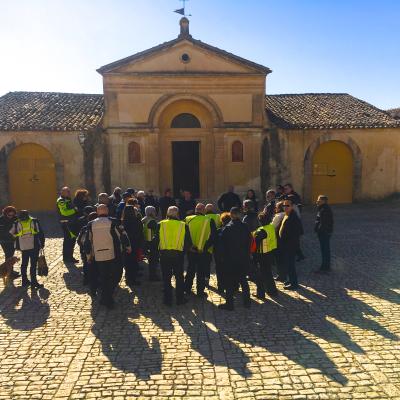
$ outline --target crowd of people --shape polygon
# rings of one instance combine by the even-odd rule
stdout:
[[[304,234],[301,219],[301,199],[290,183],[267,191],[265,205],[261,207],[254,190],[248,190],[243,202],[231,186],[217,201],[218,212],[212,203],[197,202],[188,190],[181,191],[179,199],[175,199],[171,190],[166,188],[163,197],[157,198],[150,189],[147,193],[129,188],[124,192],[117,186],[112,194],[98,193],[97,202],[91,201],[89,193],[86,189],[78,189],[72,197],[69,187],[63,187],[56,202],[63,234],[63,263],[80,263],[74,256],[75,244],[79,245],[83,274],[83,284],[88,286],[91,297],[100,297],[100,303],[109,309],[114,307],[114,292],[123,275],[127,286],[131,288],[140,284],[142,261],[147,259],[148,277],[153,281],[163,280],[163,303],[172,307],[174,294],[171,278],[175,277],[175,304],[180,305],[185,304],[191,295],[206,299],[210,280],[211,266],[214,260],[218,291],[226,300],[219,308],[233,311],[235,293],[241,288],[244,307],[251,307],[249,279],[256,284],[256,297],[264,301],[267,295],[273,297],[279,294],[275,281],[283,281],[285,290],[297,290],[299,286],[296,271],[296,262],[305,259],[300,246],[300,237]],[[36,288],[44,286],[37,279],[37,263],[39,252],[45,247],[45,236],[39,221],[26,210],[17,210],[11,206],[3,208],[0,220],[0,243],[6,259],[14,256],[15,250],[20,250],[22,255],[21,268],[22,286]],[[327,196],[321,195],[317,199],[318,213],[314,227],[320,242],[322,258],[321,267],[315,272],[324,273],[330,271],[330,239],[333,229],[333,218]],[[30,275],[28,280],[27,268],[30,261]],[[13,271],[13,278],[19,277],[18,273]],[[193,284],[196,277],[196,286],[194,290]]]

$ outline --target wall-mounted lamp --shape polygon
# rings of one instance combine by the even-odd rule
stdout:
[[[87,137],[86,133],[82,132],[81,131],[78,135],[78,140],[81,146],[83,147],[86,139],[87,139]]]

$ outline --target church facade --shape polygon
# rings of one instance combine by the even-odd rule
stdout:
[[[213,200],[231,184],[239,193],[251,188],[262,194],[267,188],[290,181],[307,202],[313,201],[319,193],[327,194],[335,204],[374,198],[381,198],[400,191],[400,122],[389,114],[347,94],[314,94],[266,95],[266,84],[270,69],[194,39],[189,32],[189,20],[181,18],[179,38],[97,69],[103,78],[104,95],[31,92],[11,92],[0,98],[0,204],[11,203],[34,210],[53,210],[57,190],[66,184],[72,188],[86,187],[93,193],[109,191],[115,186],[151,189],[160,194],[169,186],[177,195],[180,189],[190,189],[197,198]]]

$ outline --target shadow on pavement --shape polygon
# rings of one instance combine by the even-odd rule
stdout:
[[[67,270],[67,272],[64,272],[63,277],[66,286],[70,291],[74,291],[78,294],[83,294],[88,293],[88,288],[83,285],[83,269],[72,263],[64,263],[63,264]]]
[[[0,312],[5,321],[5,323],[13,329],[26,331],[38,328],[45,324],[50,314],[50,307],[47,301],[49,297],[50,293],[46,288],[38,289],[40,290],[12,286],[5,289],[0,296]]]
[[[103,307],[98,306],[96,300],[92,304],[92,310],[91,314],[94,322],[92,329],[93,334],[98,338],[101,343],[103,353],[114,367],[124,372],[135,374],[139,379],[148,380],[152,375],[161,373],[162,363],[162,356],[158,339],[153,337],[150,345],[142,335],[140,329],[135,323],[131,321],[134,306],[133,304],[134,294],[125,289],[119,289],[117,295],[118,301],[118,305],[115,310],[109,311]]]

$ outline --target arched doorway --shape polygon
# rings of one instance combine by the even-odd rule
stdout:
[[[11,204],[20,209],[27,209],[31,211],[45,211],[54,209],[55,205],[56,189],[56,181],[55,162],[53,157],[50,152],[40,145],[30,143],[20,145],[13,150],[8,160],[9,183]]]
[[[318,147],[313,156],[312,165],[312,201],[315,201],[319,194],[327,195],[330,203],[351,203],[353,198],[353,155],[351,150],[344,142],[332,140],[323,143]]]
[[[213,127],[220,125],[216,121],[217,113],[211,104],[201,97],[190,95],[177,95],[155,105],[151,117],[152,125],[159,129],[159,185],[162,191],[167,187],[173,188],[174,193],[177,198],[181,189],[190,190],[195,198],[208,198],[214,190],[215,148],[222,149],[214,143]]]

